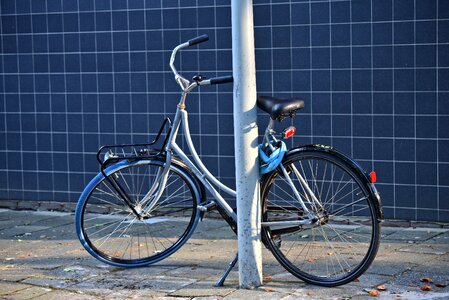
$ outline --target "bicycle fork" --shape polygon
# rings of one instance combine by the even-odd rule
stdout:
[[[158,202],[162,195],[165,189],[166,183],[167,183],[169,170],[171,165],[172,153],[168,151],[166,154],[166,161],[162,168],[157,171],[156,177],[150,189],[146,195],[139,201],[138,208],[146,216],[155,206]]]

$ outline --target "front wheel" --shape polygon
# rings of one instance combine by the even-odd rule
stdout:
[[[381,214],[378,201],[365,176],[354,162],[329,149],[307,148],[285,155],[283,166],[291,180],[290,184],[280,167],[263,178],[261,189],[263,214],[262,222],[270,225],[263,226],[262,235],[268,248],[279,262],[293,275],[308,283],[323,286],[336,286],[345,284],[359,277],[371,264],[379,248]],[[311,225],[297,225],[308,218],[291,187],[291,182],[295,186],[308,210],[318,217]],[[302,177],[321,205],[315,202],[305,186],[300,182],[298,174]]]
[[[151,210],[143,216],[137,216],[111,183],[119,184],[128,196],[134,208],[139,209],[139,202],[152,186],[158,173],[164,168],[165,161],[157,159],[143,159],[131,162],[124,160],[109,167],[104,171],[110,180],[106,179],[101,172],[90,182],[81,195],[76,210],[75,219],[77,234],[82,244],[89,253],[101,261],[115,266],[128,267],[135,267],[144,266],[161,260],[172,254],[182,246],[192,234],[198,222],[199,218],[197,207],[200,196],[194,178],[183,168],[173,164],[170,167],[165,188],[161,197]]]

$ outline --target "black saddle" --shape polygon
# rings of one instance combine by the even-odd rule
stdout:
[[[286,117],[290,116],[291,118],[295,114],[297,110],[304,108],[304,101],[298,98],[277,98],[269,96],[259,96],[257,99],[257,106],[264,111],[268,113],[273,120],[277,120],[282,121]]]

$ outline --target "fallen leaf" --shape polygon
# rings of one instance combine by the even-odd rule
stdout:
[[[267,292],[273,292],[273,289],[267,287],[263,289],[266,291]]]
[[[273,277],[271,275],[267,275],[263,277],[263,280],[266,281],[271,281]]]
[[[420,281],[423,282],[432,283],[433,282],[431,278],[423,277],[425,278],[421,278]]]
[[[309,258],[306,260],[310,263],[314,262],[316,260],[313,258]]]
[[[380,293],[378,291],[374,290],[371,290],[368,292],[369,296],[376,297],[378,297]]]
[[[117,250],[114,254],[115,257],[120,257],[121,255],[122,254],[118,251]]]
[[[327,254],[328,256],[332,256],[333,254],[333,252],[328,252]]]
[[[435,286],[438,287],[443,288],[447,286],[447,284],[440,283],[436,283]]]
[[[427,285],[423,286],[422,286],[419,288],[423,291],[430,291],[431,289],[431,287]]]
[[[375,288],[380,291],[385,291],[387,289],[385,285],[379,285]]]
[[[360,280],[361,279],[357,278],[352,281],[354,282],[360,282]]]

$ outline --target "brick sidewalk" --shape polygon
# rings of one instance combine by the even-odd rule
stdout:
[[[5,209],[0,211],[0,298],[6,299],[123,299],[259,299],[373,299],[367,292],[382,284],[386,286],[386,291],[381,291],[378,299],[449,299],[449,287],[436,287],[435,283],[449,284],[449,230],[447,226],[417,227],[384,227],[381,249],[375,261],[366,274],[360,277],[359,281],[335,288],[324,288],[308,285],[292,276],[279,266],[270,253],[264,249],[264,286],[254,290],[238,290],[238,268],[233,270],[222,288],[213,287],[214,282],[219,278],[236,252],[236,237],[223,221],[206,218],[198,227],[195,233],[183,248],[168,259],[149,267],[134,269],[115,268],[96,261],[81,246],[74,231],[73,214],[57,212],[18,211]],[[432,278],[433,284],[419,282],[422,277]],[[422,285],[430,285],[431,291],[420,291]]]

